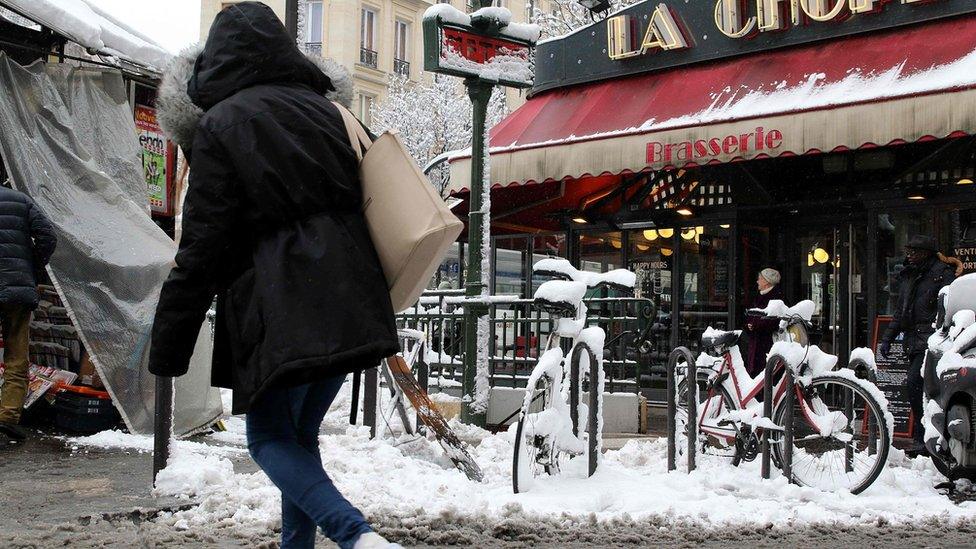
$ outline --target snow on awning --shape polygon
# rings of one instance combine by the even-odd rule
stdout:
[[[554,90],[537,95],[491,130],[491,185],[498,186],[721,163],[732,161],[853,149],[971,134],[976,126],[976,17],[963,17],[904,28],[666,71]],[[470,154],[469,150],[451,159],[451,193],[468,189],[470,180]]]
[[[4,5],[36,22],[45,26],[90,50],[105,55],[113,56],[159,72],[171,59],[171,54],[151,39],[130,27],[99,8],[83,0],[0,0],[0,4]]]

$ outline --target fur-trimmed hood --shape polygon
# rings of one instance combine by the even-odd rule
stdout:
[[[186,48],[175,57],[164,71],[156,102],[158,122],[168,138],[175,142],[186,152],[191,151],[193,138],[197,125],[205,111],[192,100],[187,88],[194,74],[196,62],[205,48],[198,44]],[[310,54],[305,54],[308,59],[331,80],[331,85],[334,89],[325,93],[326,97],[347,107],[351,106],[353,99],[353,88],[351,76],[346,69],[333,60]]]

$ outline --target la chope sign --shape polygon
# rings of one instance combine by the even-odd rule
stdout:
[[[561,38],[541,43],[536,52],[535,92],[570,85],[626,76],[701,62],[902,26],[918,24],[939,19],[976,14],[976,0],[684,0],[646,0],[619,11],[603,21]],[[895,39],[891,47],[898,47]]]

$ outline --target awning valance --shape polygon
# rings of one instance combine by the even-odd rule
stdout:
[[[961,17],[921,25],[668,71],[556,90],[535,96],[491,131],[491,184],[503,185],[571,179],[589,175],[616,174],[771,157],[835,151],[965,135],[976,131],[976,17]],[[470,179],[470,156],[451,159],[452,193],[468,188]]]

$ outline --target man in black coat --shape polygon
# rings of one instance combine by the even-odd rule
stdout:
[[[252,456],[282,493],[282,547],[314,547],[317,526],[343,548],[395,547],[371,530],[363,515],[341,495],[323,470],[318,443],[319,426],[348,372],[373,367],[399,350],[393,311],[385,279],[364,220],[358,164],[338,108],[325,96],[337,90],[318,64],[303,55],[269,6],[255,2],[240,2],[221,9],[183,84],[164,76],[165,94],[160,93],[161,121],[181,142],[191,167],[176,264],[162,289],[153,328],[148,369],[159,377],[184,375],[208,307],[217,295],[212,384],[233,389],[233,413],[246,413],[248,447]],[[193,119],[192,128],[174,129],[172,107]]]
[[[878,351],[881,357],[887,356],[891,346],[898,336],[903,334],[902,344],[910,360],[907,383],[913,418],[913,434],[916,447],[909,453],[926,454],[921,427],[923,383],[921,368],[926,350],[928,337],[934,332],[933,324],[937,314],[938,295],[941,288],[951,283],[955,277],[954,269],[937,257],[938,247],[935,237],[916,235],[911,237],[905,247],[906,263],[898,278],[898,296],[893,315],[893,319],[882,339]]]
[[[29,330],[32,312],[39,303],[38,280],[54,251],[57,241],[54,228],[36,203],[28,195],[6,187],[0,187],[0,319],[2,323],[4,347],[4,381],[0,394],[0,432],[14,440],[22,440],[27,437],[23,430],[18,426],[28,386],[29,351]]]

